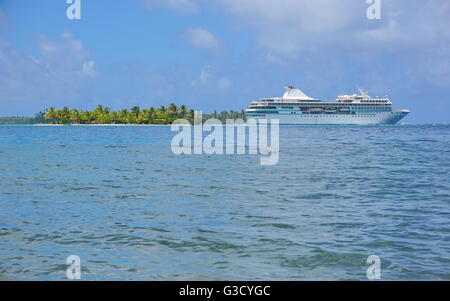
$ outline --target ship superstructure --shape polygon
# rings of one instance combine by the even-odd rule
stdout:
[[[291,86],[285,87],[286,91],[282,97],[267,98],[252,102],[246,112],[247,118],[264,119],[278,119],[281,125],[296,125],[321,124],[325,125],[330,124],[334,125],[353,124],[363,125],[376,124],[396,124],[410,112],[407,110],[399,110],[393,109],[391,101],[387,98],[371,98],[365,89],[358,89],[360,94],[346,95],[339,96],[335,101],[323,101],[309,97],[299,89]]]

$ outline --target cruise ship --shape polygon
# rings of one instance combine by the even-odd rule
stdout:
[[[360,94],[346,95],[339,96],[336,101],[323,101],[309,97],[299,89],[290,86],[285,87],[286,91],[282,97],[260,99],[251,103],[250,107],[246,111],[247,118],[262,119],[278,119],[281,125],[365,125],[388,124],[396,124],[409,113],[409,110],[401,110],[393,109],[391,101],[387,98],[371,98],[364,89],[358,89]]]

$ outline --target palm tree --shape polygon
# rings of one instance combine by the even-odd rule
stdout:
[[[195,111],[193,110],[189,110],[189,112],[188,112],[186,117],[192,125],[194,123],[194,119]]]
[[[134,106],[131,108],[131,112],[136,116],[134,117],[138,117],[140,112],[140,107],[138,106]]]
[[[187,113],[187,109],[185,105],[182,105],[180,108],[181,118],[186,118]]]
[[[53,123],[56,121],[57,117],[56,111],[55,111],[54,107],[50,107],[45,111],[44,118],[47,120],[51,120],[52,124]]]
[[[79,124],[81,120],[81,116],[80,111],[79,111],[76,109],[72,109],[69,114],[69,120],[75,123]]]
[[[67,124],[69,120],[70,116],[70,111],[68,107],[66,106],[65,106],[60,110],[56,111],[58,123],[60,122],[64,124]]]
[[[113,124],[120,123],[120,117],[118,112],[114,111],[113,110],[110,114],[110,120],[112,123]]]
[[[34,117],[32,122],[35,123],[44,123],[46,122],[45,115],[45,110],[44,112],[40,111],[39,113],[36,113]]]
[[[119,111],[119,118],[121,123],[124,124],[128,124],[129,122],[128,118],[129,116],[129,111],[126,109],[124,109]]]
[[[148,119],[150,124],[153,124],[156,117],[156,111],[154,107],[150,107],[150,109],[148,111]]]
[[[174,120],[175,120],[177,116],[178,110],[177,106],[173,103],[171,103],[168,108],[168,114],[167,118],[168,123],[169,123]]]
[[[145,108],[144,110],[140,110],[139,114],[136,119],[137,124],[148,124],[147,114],[147,110]]]
[[[103,113],[103,106],[100,104],[96,107],[95,112],[102,113]]]
[[[91,112],[87,111],[82,111],[80,115],[80,119],[81,123],[85,123],[90,124],[92,122],[93,116]]]
[[[57,124],[77,123],[90,124],[94,123],[101,124],[119,123],[120,124],[169,124],[178,118],[183,118],[188,119],[192,124],[194,121],[194,110],[189,110],[185,104],[178,107],[175,103],[171,103],[168,107],[162,106],[158,109],[152,107],[141,110],[138,105],[133,107],[129,110],[125,109],[118,111],[114,111],[109,108],[99,104],[93,111],[84,111],[77,109],[70,109],[66,106],[56,111],[54,107],[49,107],[42,115],[44,119]],[[219,112],[215,111],[209,115],[203,114],[205,119],[214,117],[223,121],[229,118],[245,118],[245,112],[230,111],[230,112],[225,111]]]

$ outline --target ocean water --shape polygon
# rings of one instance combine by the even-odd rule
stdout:
[[[367,280],[368,255],[380,256],[382,280],[450,280],[450,125],[400,125],[398,126],[280,127],[280,160],[276,166],[260,166],[259,156],[206,155],[174,156],[169,145],[174,134],[169,127],[75,127],[0,126],[0,280],[66,280],[67,256],[74,254],[81,258],[82,280]]]

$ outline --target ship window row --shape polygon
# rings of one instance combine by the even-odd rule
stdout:
[[[369,105],[365,103],[360,104],[356,103],[344,103],[346,104],[339,103],[335,103],[327,104],[319,103],[299,104],[291,103],[287,103],[285,104],[275,104],[278,106],[288,106],[293,107],[291,106],[299,107],[303,107],[320,106],[318,107],[328,106],[343,107],[341,106],[349,107],[347,106],[362,107],[366,107]],[[388,104],[381,104],[379,105],[374,106],[376,107],[389,107],[392,105]],[[251,106],[257,106],[261,108],[265,106],[260,106],[251,104],[253,105]],[[372,106],[373,108],[373,103]]]
[[[289,110],[300,109],[302,110],[314,108],[315,109],[329,110],[342,109],[365,110],[385,110],[391,108],[389,107],[363,107],[357,106],[359,107],[351,106],[342,107],[330,106],[301,106],[297,107],[287,106],[281,106],[281,109],[285,110]],[[273,110],[280,109],[280,107],[272,106],[265,106],[267,107],[259,106],[250,106],[250,109],[269,110]]]
[[[277,109],[277,107],[275,106],[251,106],[252,109]]]
[[[323,112],[321,111],[316,112],[312,111],[314,112],[302,113],[298,112],[294,112],[284,113],[285,114],[289,114],[310,115],[323,115]],[[278,111],[254,111],[249,113],[253,115],[256,114],[280,114],[280,112]],[[330,113],[325,115],[325,116],[336,115],[342,116],[345,115],[356,115],[356,112],[339,112],[337,115],[336,112],[330,112]],[[361,112],[357,114],[359,115],[357,116],[369,114],[374,115],[381,112]]]
[[[387,101],[385,100],[364,100],[361,102],[370,103],[387,103]]]
[[[344,111],[344,109],[340,109],[339,111],[342,112],[348,112],[353,111],[351,112],[368,113],[374,113],[389,112],[392,110],[356,110],[358,111],[348,109]],[[338,111],[338,110],[336,109],[327,109],[313,108],[316,110],[305,110],[305,109],[293,111],[296,112],[316,112],[329,111],[330,113]],[[256,111],[253,112],[278,112],[280,111],[268,110],[258,110]]]
[[[279,114],[279,111],[255,111],[251,113],[258,114]]]
[[[330,117],[341,117],[341,115],[320,115],[314,114],[316,115],[300,115],[297,117],[302,118],[310,118],[325,117],[329,118]],[[350,115],[350,117],[356,118],[367,117],[377,117],[373,115]],[[257,117],[266,117],[266,115],[252,115],[250,116]]]

